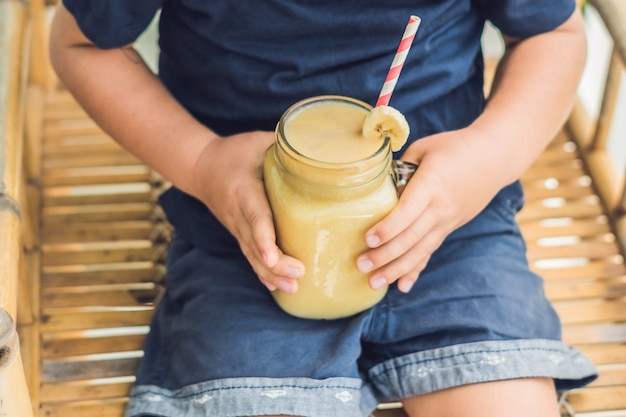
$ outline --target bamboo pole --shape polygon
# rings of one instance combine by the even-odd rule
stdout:
[[[615,44],[616,53],[621,57],[622,62],[626,62],[626,3],[622,0],[590,0],[587,2],[597,10]]]
[[[14,323],[10,315],[4,310],[0,309],[0,409],[0,415],[10,417],[27,417],[32,416],[32,410],[28,399],[29,397],[22,367],[19,347],[19,343]]]
[[[34,416],[39,414],[40,392],[41,379],[40,375],[41,361],[39,345],[40,328],[39,315],[40,267],[40,237],[39,222],[41,186],[41,168],[43,117],[45,94],[57,87],[57,80],[48,57],[49,9],[44,0],[29,0],[30,26],[30,44],[28,72],[29,83],[26,91],[23,140],[23,159],[20,206],[21,220],[21,238],[23,251],[20,263],[20,272],[17,291],[18,297],[17,329],[21,342],[21,356]]]
[[[55,87],[57,80],[51,65],[48,53],[48,40],[49,30],[46,1],[42,0],[29,0],[30,5],[31,27],[32,32],[31,37],[30,56],[29,77],[31,84],[40,86],[49,91]]]
[[[0,0],[0,213],[9,213],[13,216],[20,218],[20,197],[22,178],[23,140],[23,107],[25,87],[26,49],[27,11],[23,3],[9,0]],[[19,255],[15,255],[0,263],[0,308],[4,308],[14,318],[16,313],[16,288],[17,274],[12,271],[18,271]],[[0,228],[2,241],[21,250],[19,230],[15,236],[9,234],[8,229]],[[16,249],[6,248],[6,251],[12,252]]]
[[[0,415],[10,417],[29,417],[33,415],[23,367],[15,325],[15,319],[17,315],[18,283],[20,275],[20,265],[23,261],[21,211],[20,201],[23,197],[23,175],[22,171],[23,147],[24,105],[27,78],[29,41],[28,10],[26,3],[15,0],[0,0]]]
[[[568,122],[568,126],[579,145],[583,157],[593,179],[597,191],[610,217],[611,221],[624,255],[626,255],[626,183],[621,180],[606,148],[606,144],[615,114],[615,110],[620,81],[623,74],[626,61],[626,0],[589,0],[588,4],[596,9],[604,24],[613,42],[613,49],[603,94],[603,100],[598,118],[592,128],[580,105],[575,107]]]
[[[41,177],[42,134],[44,114],[45,87],[30,82],[27,92],[24,133],[24,157],[20,209],[22,221],[21,234],[23,252],[18,288],[18,317],[17,329],[21,342],[21,354],[34,415],[38,414],[41,381],[40,374],[41,361],[39,345],[40,327],[39,315],[40,307],[40,233]]]
[[[24,117],[23,119],[26,78],[24,73],[28,65],[27,47],[28,31],[28,16],[26,6],[21,2],[9,0],[0,0],[0,47],[2,56],[0,58],[0,181],[0,194],[15,202],[19,201],[19,192],[21,180],[23,142],[22,137]]]
[[[620,86],[621,77],[624,67],[615,47],[611,56],[608,69],[598,121],[596,131],[591,146],[591,151],[606,151],[608,139],[616,107]]]

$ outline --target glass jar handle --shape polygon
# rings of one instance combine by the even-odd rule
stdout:
[[[398,196],[400,196],[404,190],[409,181],[416,171],[419,165],[413,163],[399,160],[392,160],[392,177],[396,186],[398,192]]]

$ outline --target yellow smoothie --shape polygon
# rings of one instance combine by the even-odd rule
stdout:
[[[366,140],[362,133],[362,127],[368,111],[355,105],[335,101],[327,103],[312,105],[292,115],[284,127],[284,133],[290,145],[299,153],[314,160],[333,163],[347,163],[362,160],[372,155],[383,145],[381,140]]]
[[[272,293],[279,305],[290,314],[304,318],[330,319],[348,316],[367,309],[381,300],[387,289],[373,290],[368,285],[369,274],[360,273],[356,267],[356,258],[368,249],[364,239],[367,230],[386,215],[397,204],[397,190],[391,176],[391,153],[388,141],[380,142],[365,140],[361,134],[363,120],[370,110],[367,104],[341,97],[311,99],[293,107],[283,117],[277,128],[277,140],[267,153],[264,166],[265,185],[274,216],[279,247],[286,253],[302,261],[306,267],[306,274],[299,279],[299,289],[296,294],[288,294],[278,291]]]

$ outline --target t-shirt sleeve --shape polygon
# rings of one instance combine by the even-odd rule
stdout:
[[[121,47],[133,43],[148,26],[162,4],[164,0],[63,0],[63,4],[74,17],[85,36],[100,48],[107,49]]]
[[[575,0],[474,0],[484,17],[495,25],[504,35],[515,38],[525,38],[552,30],[567,20],[575,10],[576,4]]]

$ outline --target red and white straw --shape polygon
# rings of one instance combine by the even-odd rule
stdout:
[[[411,16],[409,20],[396,53],[391,66],[384,83],[375,106],[381,106],[388,105],[390,99],[405,61],[421,21],[419,17],[415,16]]]

